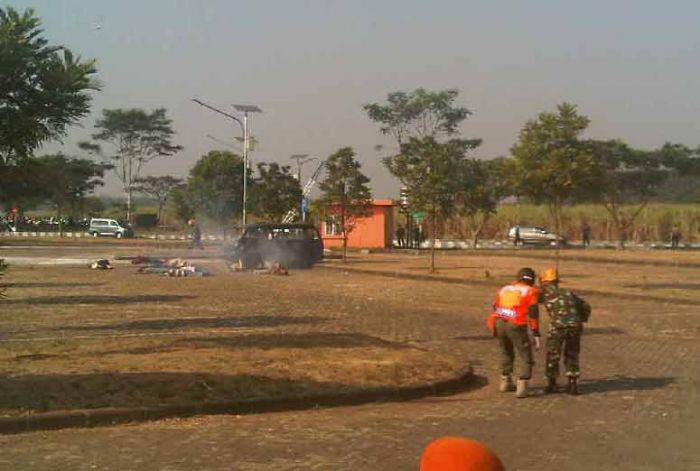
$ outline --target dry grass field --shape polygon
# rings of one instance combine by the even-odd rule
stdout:
[[[408,385],[447,377],[471,365],[483,386],[451,396],[414,401],[244,416],[212,416],[97,429],[31,433],[0,437],[0,446],[6,451],[0,462],[21,469],[124,469],[147,467],[169,469],[413,469],[426,442],[441,435],[463,435],[485,441],[501,455],[508,469],[537,470],[635,469],[700,470],[700,458],[694,446],[700,415],[700,321],[697,304],[700,300],[700,252],[562,251],[562,279],[592,302],[593,314],[583,336],[581,396],[543,395],[543,352],[537,354],[532,397],[522,401],[496,392],[493,384],[498,378],[496,343],[487,335],[484,320],[497,288],[525,264],[539,270],[553,263],[550,250],[438,253],[438,274],[428,274],[425,253],[353,254],[347,264],[330,260],[311,270],[293,271],[287,276],[230,273],[216,258],[200,259],[216,274],[209,278],[182,279],[137,274],[131,265],[119,265],[113,271],[95,272],[83,267],[11,267],[5,280],[9,298],[0,302],[0,406],[5,414],[64,409],[157,404],[352,390],[359,387]]]

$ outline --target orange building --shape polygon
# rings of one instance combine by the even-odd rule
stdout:
[[[393,208],[394,204],[392,200],[387,199],[374,200],[367,215],[356,218],[353,230],[349,232],[347,244],[348,248],[391,248],[393,239]],[[343,243],[342,230],[339,215],[327,215],[319,229],[325,248],[342,247]]]

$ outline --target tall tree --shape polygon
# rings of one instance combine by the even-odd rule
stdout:
[[[42,156],[37,159],[39,173],[36,182],[41,191],[56,210],[59,223],[59,233],[63,235],[62,219],[65,209],[74,206],[87,195],[93,192],[96,187],[103,184],[103,177],[107,166],[85,159],[69,158],[61,154]]]
[[[251,192],[251,205],[255,214],[273,221],[281,221],[288,212],[300,205],[302,193],[300,183],[292,174],[289,166],[281,166],[276,163],[259,163],[258,168],[259,176],[256,180]]]
[[[581,135],[588,127],[590,120],[585,116],[579,114],[576,105],[563,103],[557,106],[556,112],[544,112],[539,114],[536,120],[529,120],[520,131],[518,140],[511,149],[515,162],[515,172],[519,194],[527,197],[536,203],[543,203],[547,205],[554,222],[556,234],[560,235],[562,210],[565,203],[575,196],[581,189],[593,184],[600,175],[600,169],[588,146],[581,139]],[[556,263],[559,263],[559,244],[556,244]]]
[[[184,224],[195,216],[195,206],[194,199],[188,188],[188,184],[180,184],[171,189],[167,198],[167,204],[174,214],[177,220]]]
[[[623,247],[628,233],[637,218],[650,202],[656,198],[665,187],[666,181],[672,177],[684,176],[693,178],[700,174],[700,159],[697,151],[680,144],[667,143],[659,149],[647,151],[630,148],[620,140],[610,140],[606,141],[588,140],[586,144],[602,170],[595,182],[584,188],[583,198],[602,204],[611,216],[617,235],[619,248]]]
[[[424,138],[411,138],[401,146],[401,153],[395,156],[385,158],[384,162],[388,169],[407,189],[407,195],[412,208],[423,211],[428,215],[430,223],[430,237],[432,241],[430,255],[430,271],[435,272],[435,240],[442,222],[450,215],[455,206],[461,183],[460,175],[463,171],[467,152],[479,144],[477,140],[453,139],[443,143],[437,141],[434,137],[429,136]]]
[[[460,187],[457,193],[457,210],[466,217],[473,244],[475,248],[482,232],[492,215],[496,213],[498,204],[506,197],[512,194],[512,160],[503,158],[489,160],[467,159],[462,166],[459,183]]]
[[[450,136],[456,134],[460,123],[472,113],[467,108],[454,105],[459,93],[457,89],[451,89],[439,91],[431,91],[419,88],[410,92],[396,91],[388,94],[386,103],[371,103],[363,106],[370,119],[380,124],[380,132],[385,135],[391,135],[399,146],[411,137],[422,138],[429,137]]]
[[[224,233],[231,222],[242,210],[243,175],[243,158],[231,152],[214,150],[202,157],[191,170],[187,186],[187,192],[191,197],[195,208],[218,223]]]
[[[344,147],[329,156],[325,163],[325,179],[318,185],[323,194],[322,199],[326,212],[338,219],[343,241],[343,261],[347,260],[347,243],[348,235],[355,227],[358,218],[368,213],[372,200],[371,191],[368,185],[369,179],[361,171],[361,165],[355,158],[355,153],[351,147]]]
[[[139,180],[144,164],[158,157],[169,157],[182,150],[182,146],[173,144],[173,138],[175,133],[172,128],[172,121],[167,117],[165,108],[159,108],[149,112],[139,109],[105,109],[102,113],[102,118],[98,119],[94,127],[99,131],[91,136],[95,142],[83,142],[79,144],[81,148],[88,151],[101,156],[113,165],[114,170],[121,184],[126,199],[127,213],[127,219],[131,221],[132,205],[132,198],[135,184]],[[99,142],[111,144],[111,151],[105,155]]]
[[[0,167],[32,155],[41,144],[64,137],[68,127],[76,123],[89,112],[91,100],[90,91],[99,90],[99,85],[95,78],[96,69],[94,60],[82,61],[65,47],[49,45],[48,40],[43,37],[42,23],[31,8],[21,13],[10,7],[0,8],[0,140]]]
[[[158,205],[157,216],[158,224],[162,223],[163,209],[167,201],[168,196],[173,188],[181,184],[183,179],[167,175],[163,176],[149,176],[135,180],[134,191],[142,194],[154,199]]]

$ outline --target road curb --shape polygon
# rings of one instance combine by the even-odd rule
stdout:
[[[457,376],[438,382],[402,388],[384,387],[352,391],[345,393],[331,393],[255,400],[145,407],[87,409],[30,414],[19,417],[0,417],[0,434],[13,434],[36,431],[83,427],[107,426],[120,424],[145,422],[171,418],[182,418],[200,415],[239,415],[312,409],[323,407],[334,407],[358,405],[374,402],[406,401],[431,396],[453,394],[465,391],[484,384],[484,379],[475,375],[470,367]]]

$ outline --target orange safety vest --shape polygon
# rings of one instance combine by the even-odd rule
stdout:
[[[498,292],[494,306],[494,311],[489,318],[488,324],[491,329],[495,322],[495,318],[499,318],[516,325],[525,325],[529,324],[533,331],[537,331],[539,327],[538,319],[532,318],[528,318],[528,312],[531,306],[538,304],[539,289],[521,282],[516,282],[502,287]]]

